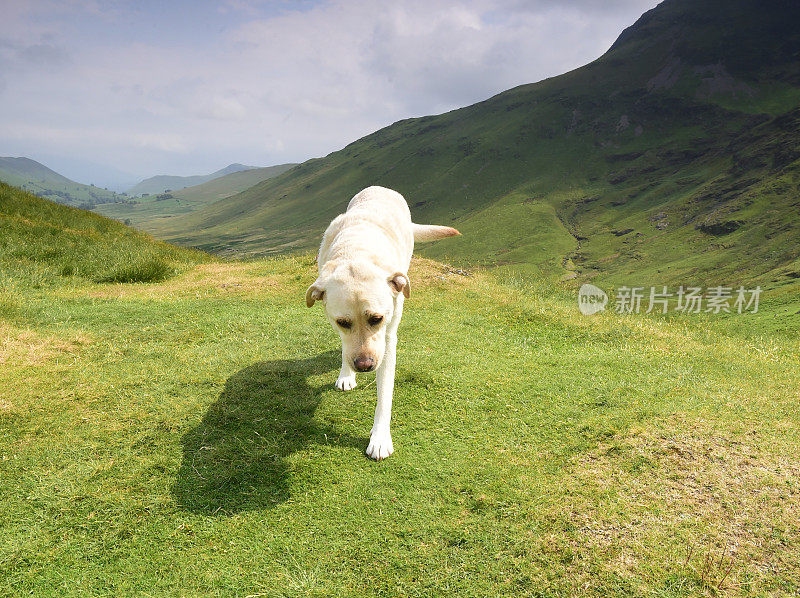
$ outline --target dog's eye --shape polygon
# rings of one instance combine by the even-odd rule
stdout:
[[[371,327],[375,327],[379,325],[383,320],[383,316],[377,315],[375,316],[371,316],[368,320],[368,322]]]
[[[350,329],[352,326],[352,322],[346,319],[337,319],[336,321],[339,326],[344,329]]]

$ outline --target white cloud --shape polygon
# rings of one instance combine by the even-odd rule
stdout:
[[[133,141],[136,146],[146,149],[153,149],[170,153],[181,153],[187,151],[188,146],[180,136],[168,134],[153,133],[134,134]]]
[[[240,122],[249,120],[248,111],[242,103],[234,97],[228,97],[216,96],[208,99],[206,103],[199,108],[198,113],[199,116],[215,120],[230,121],[238,121]]]
[[[568,2],[511,0],[499,1],[401,0],[391,3],[357,0],[305,3],[232,0],[211,7],[197,2],[189,20],[179,8],[140,9],[138,4],[115,3],[110,11],[105,3],[11,2],[0,45],[0,154],[48,153],[81,157],[145,175],[158,171],[191,174],[214,170],[231,162],[265,164],[299,160],[333,151],[361,136],[401,118],[436,113],[478,101],[513,86],[555,75],[590,61],[607,49],[622,29],[655,4],[654,0],[633,0]]]

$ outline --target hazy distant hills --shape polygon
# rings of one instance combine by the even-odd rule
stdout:
[[[188,187],[199,185],[212,180],[233,173],[258,168],[235,163],[208,175],[184,176],[158,175],[143,180],[127,191],[130,196],[140,196],[143,194],[155,194],[179,190]]]
[[[212,203],[245,190],[263,181],[279,175],[295,166],[294,162],[272,166],[236,171],[213,179],[205,183],[175,191],[173,195],[181,200],[203,203]]]
[[[102,214],[148,230],[161,220],[196,211],[206,205],[243,191],[265,180],[278,175],[292,168],[296,164],[284,164],[261,168],[255,168],[233,172],[201,184],[173,191],[136,198],[124,203],[99,204],[92,209]]]
[[[94,186],[75,182],[69,179],[34,160],[24,157],[0,157],[0,180],[14,186],[59,203],[88,208],[98,203],[104,203],[122,201],[124,197],[111,191]]]
[[[367,185],[378,184],[397,189],[407,197],[416,221],[456,225],[465,235],[418,248],[429,256],[522,269],[543,275],[647,284],[698,281],[790,280],[800,276],[800,216],[800,3],[774,0],[668,0],[639,18],[600,59],[567,74],[509,90],[486,101],[442,115],[404,120],[365,137],[324,158],[309,161],[241,193],[209,205],[198,212],[164,221],[155,233],[169,240],[222,253],[257,255],[296,249],[314,250],[329,219],[344,210],[351,195]]]

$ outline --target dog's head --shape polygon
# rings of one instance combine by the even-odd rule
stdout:
[[[343,349],[343,358],[358,372],[374,371],[380,364],[384,355],[386,330],[394,315],[396,297],[402,293],[405,297],[409,297],[410,283],[406,274],[398,272],[387,275],[385,271],[371,264],[347,262],[330,268],[326,267],[315,282],[307,289],[306,303],[309,308],[317,301],[323,301],[328,320],[341,337]]]

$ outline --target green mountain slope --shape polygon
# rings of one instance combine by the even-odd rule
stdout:
[[[404,120],[357,141],[322,159],[312,160],[240,194],[210,205],[197,213],[165,222],[155,233],[173,241],[218,252],[255,255],[315,247],[327,222],[344,209],[351,195],[367,185],[378,184],[397,189],[408,198],[415,221],[456,225],[465,235],[419,249],[428,256],[512,267],[518,270],[583,280],[599,276],[610,281],[673,282],[708,281],[709,273],[724,283],[794,277],[799,271],[797,239],[800,221],[797,217],[800,83],[800,4],[785,2],[668,0],[639,18],[601,59],[561,76],[512,89],[481,103],[438,116]]]
[[[95,204],[122,201],[124,197],[111,191],[94,186],[78,183],[67,178],[39,163],[31,159],[23,157],[0,157],[0,181],[56,202],[75,206],[90,207]]]
[[[267,167],[256,168],[230,173],[201,184],[174,191],[134,199],[129,201],[95,205],[93,210],[107,216],[147,230],[163,219],[196,211],[206,205],[243,191],[265,180],[281,174],[291,168],[295,164],[285,164]]]
[[[243,191],[263,181],[281,174],[297,164],[282,164],[273,166],[252,169],[231,173],[199,185],[179,190],[172,193],[175,197],[188,202],[194,202],[198,204],[204,204],[211,203]]]
[[[76,277],[95,281],[140,282],[165,279],[186,265],[208,261],[208,257],[202,253],[179,248],[155,240],[149,236],[100,215],[51,202],[0,182],[0,312],[9,306],[3,300],[3,294],[14,290],[6,287],[20,281],[33,288],[66,282]]]
[[[210,174],[189,176],[158,175],[144,180],[128,190],[128,194],[134,196],[140,196],[144,194],[158,194],[198,185],[229,174],[248,170],[256,168],[256,167],[235,163]]]

